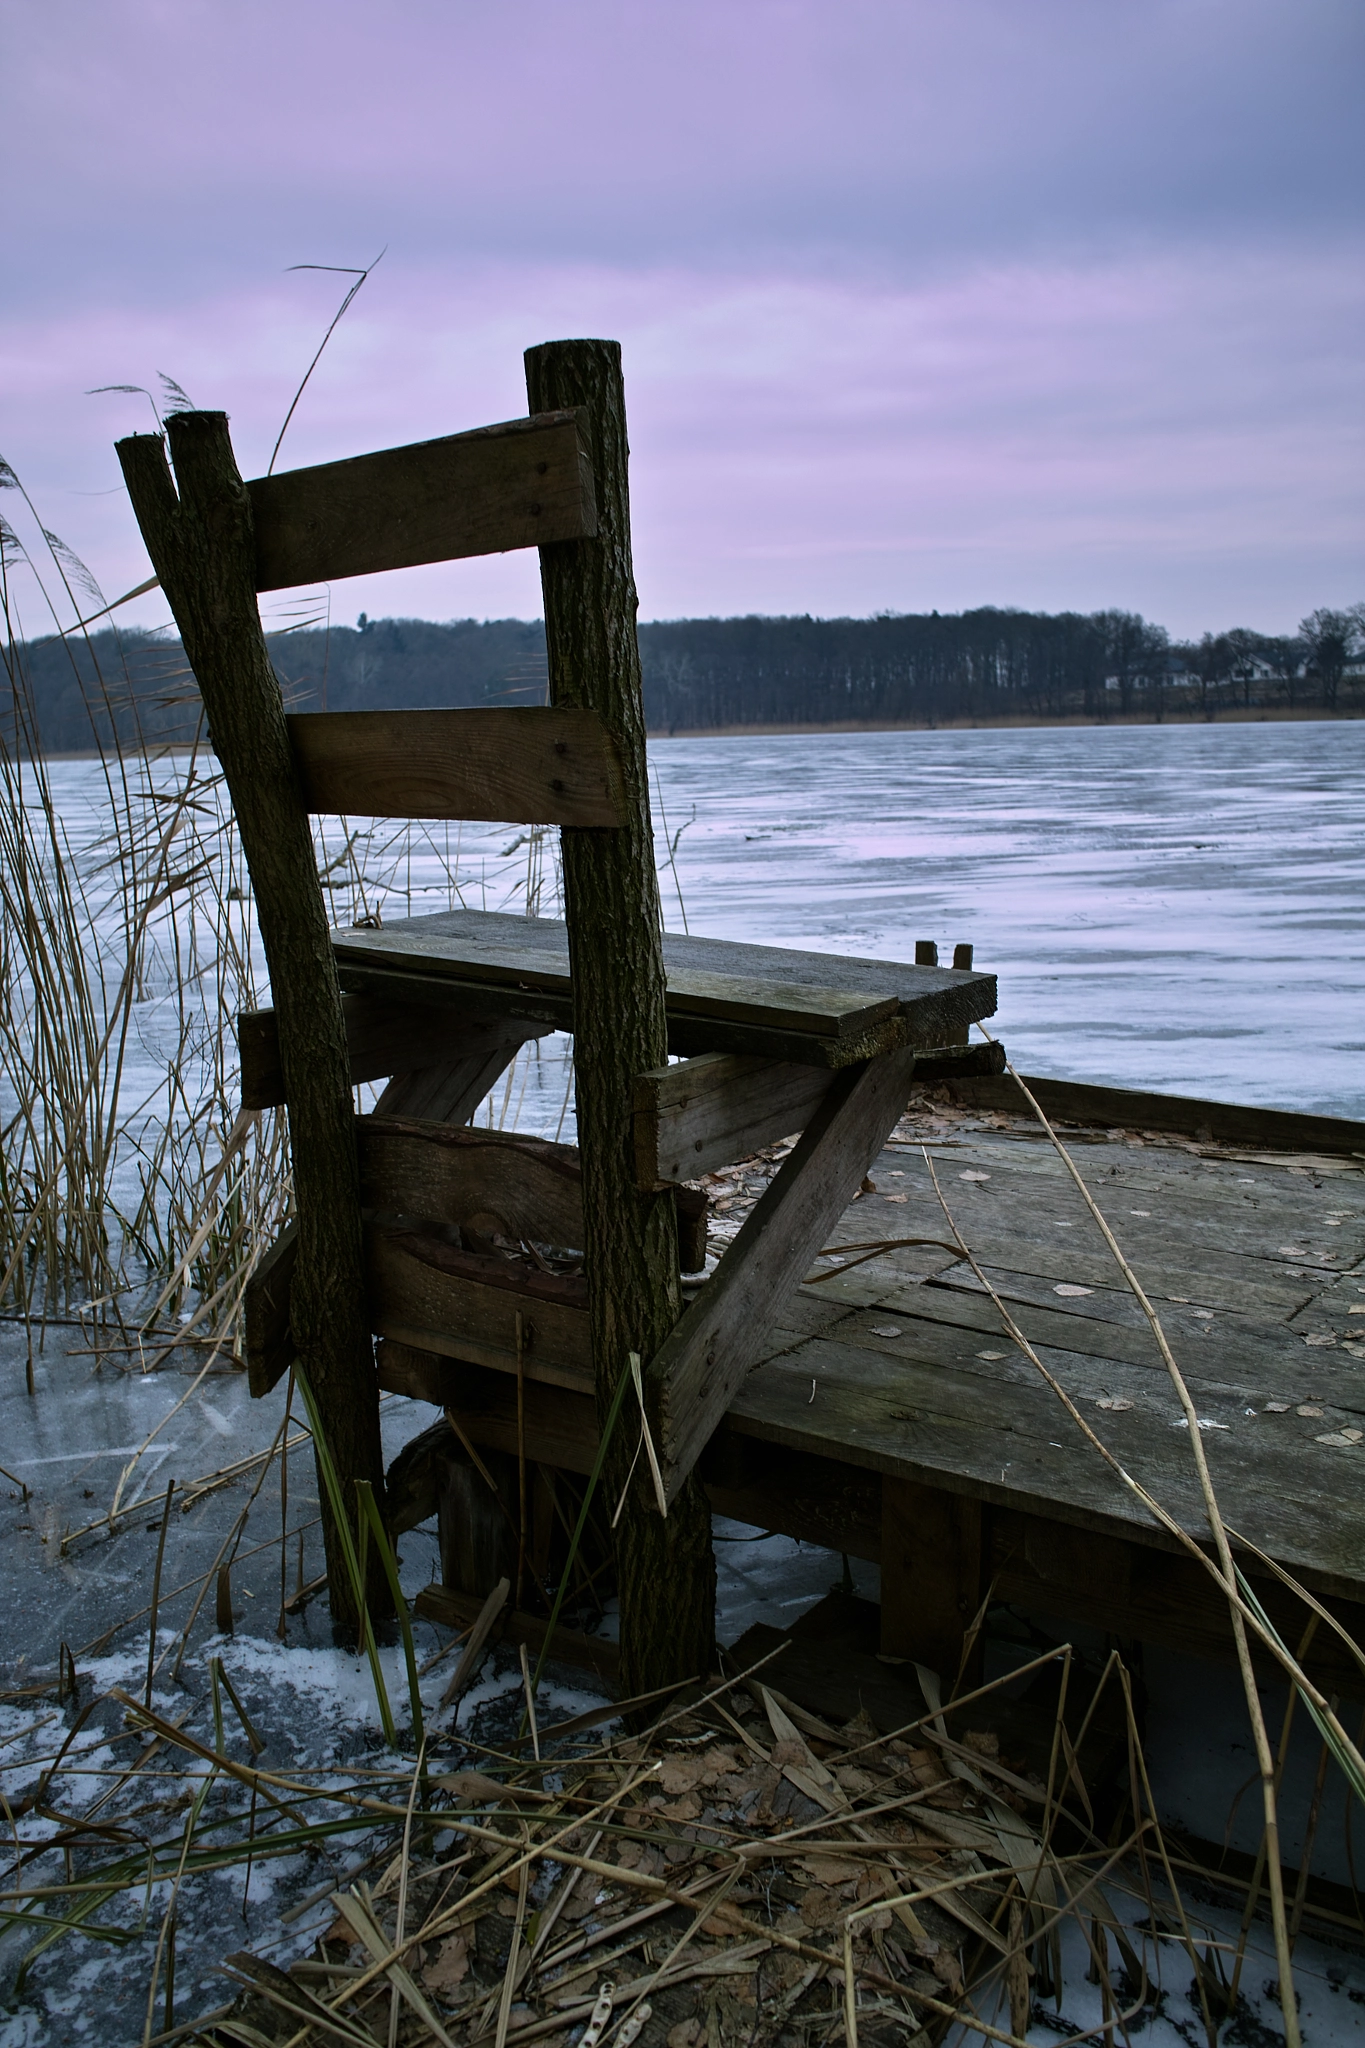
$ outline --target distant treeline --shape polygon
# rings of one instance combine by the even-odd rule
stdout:
[[[656,733],[758,725],[937,724],[964,721],[1201,717],[1260,709],[1365,712],[1365,604],[1344,611],[1316,610],[1293,635],[1266,636],[1241,628],[1182,643],[1133,612],[1048,614],[985,607],[961,614],[883,614],[866,620],[758,616],[654,622],[640,627],[647,719]],[[362,614],[356,625],[271,635],[271,653],[292,709],[537,703],[546,697],[546,654],[541,622],[372,620]],[[20,738],[54,753],[92,745],[92,718],[100,742],[187,737],[197,714],[197,694],[177,642],[158,635],[104,630],[83,640],[43,639],[11,651],[10,663],[24,672],[30,731]],[[6,725],[13,730],[16,700],[10,688]]]

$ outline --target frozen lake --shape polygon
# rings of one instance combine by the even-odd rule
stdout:
[[[974,942],[976,964],[1000,975],[999,1031],[1020,1071],[1358,1117],[1365,1109],[1365,722],[871,733],[653,741],[650,756],[672,831],[696,815],[678,843],[677,869],[691,929],[713,935],[911,960],[916,938]],[[678,924],[678,897],[669,870],[662,875],[666,924]]]
[[[650,743],[651,778],[666,925],[714,936],[910,960],[918,938],[973,942],[977,964],[1000,976],[999,1032],[1022,1072],[1365,1117],[1365,723],[1266,723],[1223,726],[952,731],[659,739]],[[544,914],[559,914],[549,834],[486,826],[356,829],[350,856],[338,820],[319,827],[334,921],[375,913],[386,922],[461,901],[476,908],[521,909],[529,892]],[[569,1139],[573,1126],[562,1040],[531,1047],[493,1105],[493,1120]],[[153,1090],[174,1050],[174,979],[165,942],[137,1014],[126,1087]],[[73,846],[89,846],[108,820],[98,763],[53,763],[53,790]],[[269,1000],[248,908],[228,905],[256,964],[258,1000]],[[178,766],[167,760],[153,774],[170,788]]]

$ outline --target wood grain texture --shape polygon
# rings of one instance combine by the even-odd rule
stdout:
[[[473,1048],[458,1058],[393,1074],[375,1103],[376,1113],[458,1125],[466,1123],[506,1069],[525,1038],[523,1031],[492,1032],[480,1047],[479,1035],[474,1037]]]
[[[414,1347],[516,1374],[518,1353],[517,1318],[521,1318],[522,1363],[526,1378],[587,1389],[593,1376],[586,1284],[458,1249],[429,1234],[372,1224],[366,1227],[364,1242],[370,1322],[376,1333]]]
[[[1023,1077],[1049,1117],[1085,1124],[1170,1132],[1270,1150],[1319,1152],[1349,1156],[1365,1154],[1365,1122],[1314,1114],[1286,1111],[1027,1076]],[[1027,1113],[1027,1104],[1012,1077],[997,1080],[973,1079],[954,1084],[958,1099],[967,1104],[1019,1114]]]
[[[247,485],[255,525],[254,584],[262,592],[588,536],[596,531],[593,477],[576,412],[566,410],[254,480]]]
[[[480,820],[607,829],[622,824],[625,803],[617,747],[593,711],[543,706],[326,712],[290,715],[287,724],[305,800],[311,813],[435,820]]]
[[[377,1114],[357,1120],[362,1199],[367,1208],[473,1228],[485,1235],[496,1233],[580,1250],[584,1240],[582,1177],[577,1148],[514,1133],[418,1122]]]
[[[222,765],[252,880],[255,912],[280,1020],[282,1064],[291,1107],[290,1138],[299,1247],[291,1295],[292,1328],[346,1501],[354,1500],[356,1481],[368,1481],[382,1504],[384,1472],[372,1354],[365,1314],[351,1084],[336,965],[327,930],[310,821],[301,798],[280,690],[262,633],[255,588],[255,540],[251,499],[237,469],[225,414],[186,411],[167,419],[167,440],[176,469],[173,480],[161,436],[134,436],[117,446],[134,511],[203,697],[212,743]],[[326,1491],[322,1511],[333,1621],[343,1631],[357,1631],[360,1617]],[[393,1612],[389,1587],[376,1557],[366,1595],[375,1620]]]
[[[448,1066],[454,1058],[491,1058],[551,1028],[521,1030],[515,1022],[484,1011],[465,1012],[457,1007],[399,1001],[366,994],[347,994],[341,1000],[351,1083],[356,1084],[413,1070]],[[287,1097],[275,1009],[242,1012],[237,1019],[242,1108],[263,1109],[285,1104]]]
[[[633,1126],[637,1184],[644,1189],[699,1176],[751,1155],[758,1149],[803,1128],[832,1083],[828,1070],[804,1064],[776,1063],[726,1054],[710,1054],[652,1071],[635,1079]]]
[[[766,1330],[804,1275],[903,1112],[914,1069],[914,1053],[903,1050],[836,1078],[797,1144],[728,1249],[712,1277],[653,1361],[650,1374],[659,1420],[659,1454],[669,1495],[686,1477],[758,1355]]]
[[[666,933],[663,938],[667,1050],[688,1055],[717,1051],[838,1069],[907,1044],[928,1051],[949,1045],[970,1023],[994,1013],[997,986],[992,975],[804,952]],[[332,935],[345,986],[438,1002],[443,984],[451,1001],[503,1004],[522,1013],[535,1000],[560,1023],[572,1020],[573,987],[565,926],[554,922],[459,910],[394,923],[378,931],[337,931]]]

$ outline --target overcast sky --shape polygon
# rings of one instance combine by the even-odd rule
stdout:
[[[1239,623],[1285,631],[1310,607],[1362,598],[1362,44],[1359,0],[569,0],[0,0],[0,164],[6,193],[0,327],[0,451],[112,597],[149,573],[111,450],[117,436],[152,425],[147,399],[86,390],[174,377],[197,405],[228,410],[243,472],[258,474],[345,280],[289,265],[380,263],[326,352],[283,446],[283,468],[512,417],[525,410],[522,349],[558,335],[605,334],[623,342],[632,430],[636,563],[643,615],[1125,606],[1187,633]],[[336,585],[333,614],[534,615],[541,606],[534,554]],[[148,624],[166,617],[155,597],[119,614]]]

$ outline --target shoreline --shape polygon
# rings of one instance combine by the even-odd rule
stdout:
[[[828,733],[1062,729],[1102,729],[1172,726],[1206,726],[1257,723],[1360,723],[1365,720],[1365,709],[1333,712],[1254,707],[1224,710],[1211,718],[1195,712],[1172,712],[1160,719],[1136,714],[1095,717],[1079,713],[1053,717],[988,717],[933,720],[854,720],[807,722],[757,722],[707,727],[649,727],[649,739],[766,737]],[[153,758],[187,752],[191,743],[156,741],[149,748],[54,750],[40,756],[46,762],[87,761],[120,756]]]
[[[1257,723],[1359,723],[1365,720],[1365,709],[1333,712],[1255,707],[1221,711],[1213,718],[1194,712],[1171,712],[1161,718],[1136,714],[1096,717],[1080,713],[1051,717],[988,717],[930,720],[860,720],[803,722],[757,722],[708,727],[649,728],[648,738],[732,737],[865,732],[1067,729],[1100,729],[1172,726],[1206,726]]]

